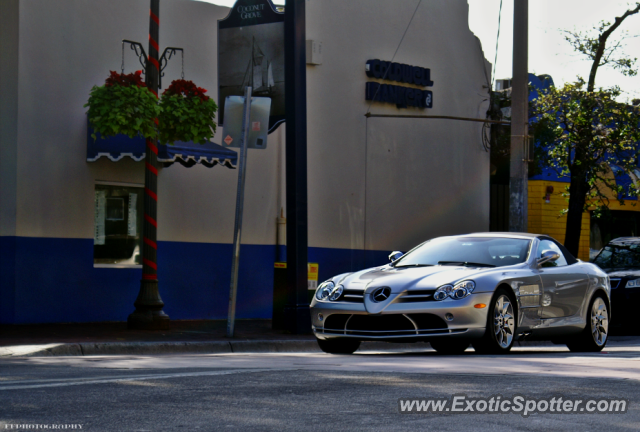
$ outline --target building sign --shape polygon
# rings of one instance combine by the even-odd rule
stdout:
[[[308,263],[308,289],[311,290],[315,291],[317,289],[318,283],[319,264],[317,263]]]
[[[271,0],[237,0],[228,16],[223,20],[218,21],[218,84],[219,126],[224,124],[225,101],[228,96],[244,96],[244,87],[252,86],[252,95],[258,97],[267,97],[272,99],[268,128],[269,133],[273,132],[285,118],[284,53],[284,14],[277,11]]]
[[[399,108],[415,107],[418,108],[433,108],[433,95],[431,91],[417,88],[398,85],[386,84],[382,84],[378,82],[367,82],[365,96],[367,101],[374,101],[390,103],[394,103]],[[398,82],[423,87],[432,87],[434,84],[430,77],[430,69],[392,62],[383,61],[375,59],[366,62],[365,70],[368,77],[373,78]]]

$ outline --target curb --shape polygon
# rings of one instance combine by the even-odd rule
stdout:
[[[321,352],[315,340],[234,340],[232,341],[182,342],[109,342],[68,343],[35,345],[27,345],[0,347],[0,358],[27,357],[71,356],[139,355],[184,354],[221,354],[244,353],[317,353]],[[396,352],[403,351],[418,352],[432,349],[427,343],[393,343],[372,341],[362,343],[359,351]],[[556,346],[548,342],[527,342],[515,343],[521,347],[545,347]]]
[[[293,340],[289,341],[271,340],[241,340],[239,341],[183,342],[140,342],[68,343],[37,345],[27,345],[0,347],[0,358],[15,357],[83,356],[124,355],[190,354],[251,353],[321,352],[315,340]]]

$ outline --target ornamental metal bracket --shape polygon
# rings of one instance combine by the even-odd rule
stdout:
[[[164,72],[163,72],[172,56],[176,54],[176,52],[180,51],[182,56],[182,69],[181,78],[184,79],[184,51],[182,48],[174,47],[167,47],[159,58],[160,70],[158,81],[158,88],[162,88],[161,82]],[[146,74],[146,68],[148,61],[147,55],[141,43],[129,40],[122,40],[122,61],[121,70],[124,74],[124,44],[127,43],[130,45],[130,49],[134,50],[143,69],[143,74]]]
[[[162,88],[161,84],[161,80],[165,73],[163,72],[172,56],[176,54],[177,51],[180,51],[182,56],[182,69],[181,78],[184,79],[184,51],[182,48],[172,47],[166,47],[163,53],[159,60],[160,67],[159,82],[159,88]]]
[[[130,49],[135,51],[137,57],[138,57],[139,61],[142,66],[143,73],[146,75],[146,67],[148,60],[147,55],[141,43],[133,41],[127,40],[122,40],[122,61],[121,70],[124,74],[124,44],[126,43],[130,44]]]

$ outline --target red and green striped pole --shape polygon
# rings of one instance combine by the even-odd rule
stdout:
[[[153,140],[147,139],[146,145],[144,210],[142,254],[143,270],[140,292],[134,304],[136,309],[128,318],[128,326],[131,329],[164,330],[169,328],[169,316],[162,311],[164,304],[158,292],[157,261],[157,209],[158,143],[157,138]],[[150,15],[149,45],[146,69],[146,82],[148,89],[158,97],[160,69],[159,62],[159,0],[151,0]]]

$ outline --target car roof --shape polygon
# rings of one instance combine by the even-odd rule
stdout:
[[[550,237],[544,234],[539,234],[516,232],[480,232],[476,233],[470,233],[463,236],[486,237],[514,238],[523,238],[530,239],[544,237]]]
[[[620,237],[610,241],[609,244],[639,244],[640,242],[640,237]]]

